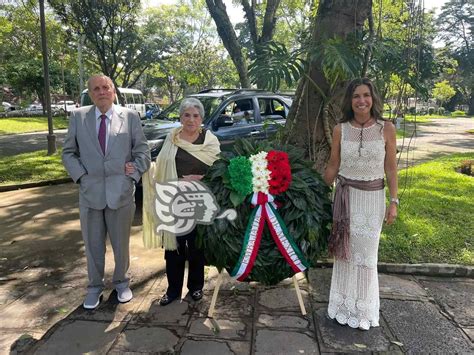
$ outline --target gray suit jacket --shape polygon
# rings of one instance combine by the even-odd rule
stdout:
[[[119,106],[114,106],[114,115],[111,122],[106,153],[103,154],[99,144],[96,125],[95,106],[86,106],[73,111],[70,118],[68,133],[64,143],[62,155],[63,164],[70,175],[75,182],[80,182],[80,189],[79,204],[94,209],[103,209],[107,206],[112,209],[117,209],[133,201],[134,187],[133,179],[138,182],[141,176],[150,167],[150,151],[142,129],[141,122],[136,112]],[[125,166],[126,162],[133,162],[136,168],[134,175],[125,176]]]

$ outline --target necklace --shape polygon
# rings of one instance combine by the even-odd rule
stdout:
[[[362,123],[361,123],[354,118],[354,121],[361,126],[360,129],[360,138],[358,151],[359,153],[359,158],[361,155],[361,151],[363,147],[363,134],[364,126],[373,119],[371,118],[373,117],[369,117],[369,119],[368,119]]]
[[[369,117],[368,119],[363,122],[362,123],[358,121],[358,120],[354,118],[354,120],[362,129],[364,126],[364,125],[372,120],[372,117]]]

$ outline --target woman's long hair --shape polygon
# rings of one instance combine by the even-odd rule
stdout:
[[[353,94],[355,90],[358,86],[365,85],[369,87],[371,93],[372,99],[371,116],[378,120],[383,120],[383,105],[379,96],[378,91],[374,83],[370,79],[366,78],[359,78],[353,80],[348,84],[342,103],[342,107],[341,109],[343,114],[342,118],[339,122],[348,122],[354,120],[354,113],[352,107],[352,100]]]

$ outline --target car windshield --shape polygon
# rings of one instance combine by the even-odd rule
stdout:
[[[205,113],[205,119],[208,119],[214,112],[217,108],[221,102],[221,98],[217,97],[202,96],[198,97],[194,97],[200,100],[204,107]],[[179,107],[182,101],[183,100],[178,100],[169,106],[159,114],[157,118],[160,119],[175,120],[179,120]]]

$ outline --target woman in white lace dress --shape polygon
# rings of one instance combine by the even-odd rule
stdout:
[[[396,131],[393,124],[382,119],[382,103],[372,82],[368,79],[356,79],[351,82],[347,88],[342,107],[343,115],[341,122],[334,129],[331,155],[324,176],[326,183],[330,185],[337,181],[333,212],[333,225],[329,245],[330,252],[335,258],[332,277],[328,309],[328,316],[342,324],[347,324],[351,327],[365,330],[379,325],[379,293],[377,267],[377,259],[379,240],[384,218],[387,224],[393,223],[397,215],[398,200],[397,195],[396,142]],[[390,197],[387,209],[384,188],[384,175],[388,186]]]

